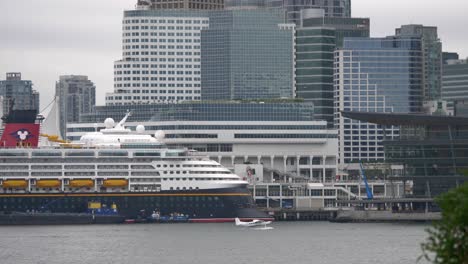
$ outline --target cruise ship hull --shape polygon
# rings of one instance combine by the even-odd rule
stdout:
[[[179,191],[141,192],[122,192],[108,193],[104,192],[86,193],[82,192],[78,193],[0,193],[0,209],[3,213],[18,212],[45,211],[55,213],[72,213],[77,214],[86,212],[88,202],[100,202],[109,206],[116,204],[120,216],[127,218],[142,218],[150,216],[155,211],[159,211],[161,215],[180,214],[188,215],[191,222],[232,222],[237,217],[245,220],[256,219],[271,220],[271,217],[255,208],[250,194],[246,188],[233,188],[229,189],[222,189]]]

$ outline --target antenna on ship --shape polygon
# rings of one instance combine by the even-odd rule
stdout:
[[[131,110],[127,110],[127,114],[125,116],[115,127],[115,129],[125,129],[124,125],[126,122],[128,118],[128,117],[132,116],[132,112]]]

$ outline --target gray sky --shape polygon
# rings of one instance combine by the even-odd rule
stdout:
[[[0,79],[4,79],[6,72],[22,72],[24,79],[32,80],[35,88],[41,93],[41,102],[42,108],[52,100],[56,82],[61,74],[87,75],[97,86],[97,104],[104,104],[104,93],[113,91],[113,62],[121,57],[121,23],[123,10],[133,8],[137,0],[0,0]],[[439,26],[439,35],[443,42],[443,51],[456,51],[464,58],[468,56],[468,17],[465,12],[468,8],[468,0],[353,0],[352,13],[354,17],[371,17],[371,36],[376,37],[392,35],[395,29],[403,24],[423,24],[429,26]]]

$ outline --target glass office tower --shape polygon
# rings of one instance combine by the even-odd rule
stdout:
[[[340,111],[389,113],[393,112],[406,113],[421,112],[423,101],[421,39],[416,37],[388,37],[386,38],[345,38],[343,49],[335,52],[335,127],[339,129],[340,145],[340,159],[341,164],[356,163],[362,160],[369,161],[384,161],[384,151],[382,141],[385,135],[391,138],[398,137],[400,130],[396,127],[385,127],[349,119],[341,116]]]
[[[407,37],[418,37],[421,41],[423,56],[423,77],[424,97],[425,101],[429,101],[440,100],[441,96],[442,68],[443,61],[442,50],[442,44],[439,38],[438,39],[437,27],[431,27],[420,25],[404,25],[396,29],[396,36],[404,38]]]
[[[333,103],[334,99],[333,92],[333,68],[334,52],[336,48],[342,48],[344,37],[369,37],[369,18],[363,18],[324,17],[323,12],[302,12],[303,18],[301,24],[296,31],[296,89],[297,97],[314,104],[317,119],[327,120],[333,126]]]
[[[202,100],[221,100],[287,98],[293,98],[295,94],[294,89],[295,76],[294,41],[295,35],[294,24],[283,24],[285,14],[276,10],[253,9],[251,10],[230,10],[215,12],[210,12],[210,26],[202,31],[201,38],[201,86]]]
[[[285,10],[286,14],[287,22],[291,23],[300,24],[301,14],[300,16],[301,10],[308,9],[320,9],[324,10],[324,15],[327,17],[351,17],[351,0],[288,0],[265,0],[265,7],[271,9],[280,9]]]
[[[464,101],[468,102],[468,61],[464,60],[460,60],[456,61],[451,61],[449,65],[444,65],[443,73],[442,86],[442,99],[448,101],[454,102],[459,101]]]

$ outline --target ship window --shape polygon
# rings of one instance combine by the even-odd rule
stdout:
[[[175,166],[171,165],[170,165],[171,168]]]
[[[159,164],[156,166],[159,168],[162,166]]]
[[[90,157],[94,156],[94,152],[67,152],[66,154],[65,152],[65,156],[70,157]]]
[[[181,178],[176,178],[177,181],[181,180],[179,179]]]
[[[180,167],[180,165],[176,165],[176,167]]]
[[[61,152],[34,152],[33,151],[32,156],[41,156],[48,157],[46,156],[53,157],[51,156],[56,157],[60,157],[62,156]]]
[[[163,165],[164,168],[168,167],[166,166],[168,165]]]
[[[184,178],[182,180],[186,181],[188,179]]]
[[[175,188],[171,187],[170,186],[170,190],[173,190]]]
[[[178,188],[177,186],[176,190],[180,190],[179,186]]]

